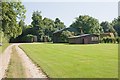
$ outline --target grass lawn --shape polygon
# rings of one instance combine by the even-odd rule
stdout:
[[[14,46],[12,49],[11,59],[9,64],[8,69],[6,73],[6,77],[9,78],[25,78],[26,77],[25,70],[20,57],[19,56],[16,52],[16,50]]]
[[[40,66],[43,71],[51,78],[118,78],[118,45],[116,44],[101,44],[83,45],[78,45],[60,44],[22,44],[24,45],[20,45],[20,46],[34,62],[39,66]]]

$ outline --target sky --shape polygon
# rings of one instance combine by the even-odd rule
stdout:
[[[118,1],[116,0],[109,0],[109,3],[107,0],[101,1],[89,0],[89,3],[87,0],[83,1],[72,0],[70,1],[67,0],[63,2],[64,1],[59,2],[52,0],[51,1],[51,2],[46,0],[42,1],[44,0],[38,1],[39,0],[29,1],[25,0],[27,1],[23,1],[23,5],[24,5],[27,11],[26,13],[26,17],[25,22],[27,25],[31,24],[32,19],[31,19],[33,11],[38,11],[36,10],[43,12],[40,14],[44,17],[42,18],[46,17],[49,18],[53,20],[55,20],[55,18],[59,18],[68,28],[70,24],[72,24],[76,17],[78,17],[80,15],[88,15],[93,17],[99,20],[99,22],[105,21],[109,21],[110,22],[115,18],[117,18],[118,14]]]

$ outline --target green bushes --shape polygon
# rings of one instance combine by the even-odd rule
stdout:
[[[67,30],[68,31],[63,31],[60,36],[61,38],[61,42],[66,43],[68,42],[68,37],[72,37],[74,33]]]
[[[120,37],[117,37],[116,40],[117,43],[120,43]]]
[[[33,42],[33,38],[34,36],[30,34],[27,35],[23,37],[22,36],[21,42]]]
[[[120,43],[120,38],[119,37],[117,38],[108,37],[104,37],[101,39],[101,43]]]

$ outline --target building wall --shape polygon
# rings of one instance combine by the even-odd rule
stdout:
[[[79,37],[73,38],[69,38],[69,43],[72,44],[94,44],[99,43],[99,36],[95,35],[91,35],[87,36]],[[94,40],[97,38],[98,38],[98,40]]]
[[[60,43],[61,41],[60,34],[62,33],[55,33],[57,34],[53,34],[53,43]]]

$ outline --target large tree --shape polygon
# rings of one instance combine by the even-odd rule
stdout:
[[[69,26],[72,27],[73,27],[77,29],[79,33],[80,32],[81,34],[81,29],[83,33],[87,33],[92,34],[90,33],[95,33],[100,34],[98,33],[102,32],[102,29],[100,25],[99,26],[99,21],[96,19],[87,15],[82,16],[81,14],[80,16],[76,18],[75,22],[74,22]]]
[[[104,33],[106,33],[110,32],[114,33],[115,36],[117,36],[117,34],[115,30],[111,24],[112,23],[110,23],[107,21],[103,22],[100,23],[102,24],[100,24],[103,29]]]
[[[55,27],[54,21],[48,18],[44,18],[43,21],[43,27],[44,25],[43,30],[44,36],[42,37],[47,36],[50,42],[52,39],[52,35],[55,30],[54,25]]]
[[[116,31],[119,37],[120,35],[120,15],[117,19],[116,17],[112,22],[112,25],[113,27]]]
[[[34,32],[30,34],[36,35],[38,37],[38,41],[44,41],[45,38],[47,38],[49,42],[50,41],[52,40],[52,35],[54,31],[59,30],[65,27],[64,23],[60,21],[59,17],[58,19],[57,17],[54,22],[52,19],[46,18],[46,17],[42,19],[42,17],[41,12],[37,11],[35,11],[34,13],[33,11],[32,20],[33,20],[31,24],[33,26],[32,29]]]
[[[111,26],[109,22],[105,21],[106,22],[101,22],[100,26],[103,28],[104,33],[111,32],[110,30]]]
[[[25,19],[25,15],[26,9],[25,11],[24,4],[23,6],[21,2],[14,2],[8,1],[10,2],[2,2],[2,7],[1,5],[2,9],[2,27],[1,25],[2,29],[3,33],[4,31],[5,36],[7,36],[9,38],[13,37],[14,38],[15,38],[22,33],[22,29],[18,24],[18,23],[20,20],[24,20]]]
[[[43,30],[43,23],[42,19],[41,12],[37,11],[34,11],[32,15],[32,20],[31,25],[33,26],[32,29],[32,33],[30,34],[36,35],[38,37],[38,41],[41,41],[41,36],[44,35],[42,28]]]
[[[54,24],[55,22],[55,26],[56,30],[60,30],[64,28],[65,28],[65,26],[63,22],[61,22],[59,18],[56,18]]]

